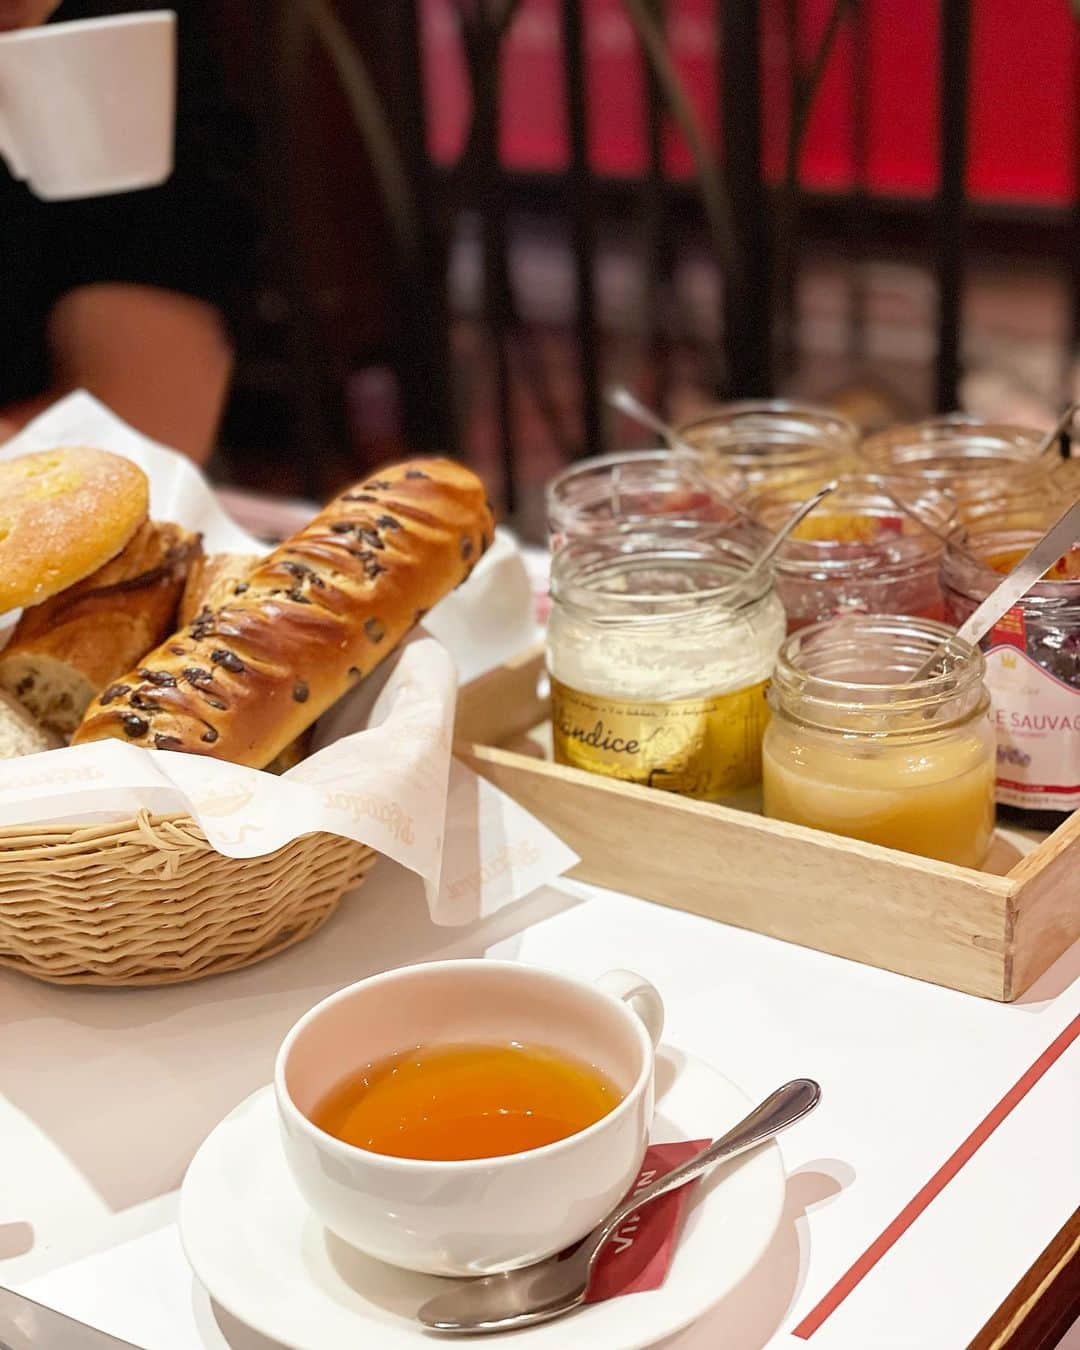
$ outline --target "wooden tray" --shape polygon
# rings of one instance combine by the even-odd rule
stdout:
[[[792,942],[1002,1002],[1016,999],[1080,934],[1080,810],[1026,854],[999,844],[988,871],[977,871],[560,766],[543,759],[540,739],[529,736],[549,719],[548,701],[539,694],[544,654],[537,648],[466,686],[460,693],[456,733],[458,754],[559,834],[582,857],[573,877]]]

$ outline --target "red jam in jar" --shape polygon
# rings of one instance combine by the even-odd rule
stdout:
[[[842,613],[905,615],[940,621],[946,616],[939,570],[946,547],[942,539],[918,523],[917,514],[944,535],[953,525],[954,507],[944,495],[929,489],[908,497],[914,514],[905,513],[871,478],[843,477],[837,489],[800,523],[773,561],[777,590],[788,616],[788,632]],[[769,533],[779,529],[805,493],[793,487],[754,498],[750,505],[756,521]]]

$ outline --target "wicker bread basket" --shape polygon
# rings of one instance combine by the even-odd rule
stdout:
[[[56,825],[0,829],[0,964],[51,983],[114,986],[156,985],[194,980],[262,961],[313,933],[333,912],[343,894],[361,881],[377,856],[368,846],[326,832],[301,836],[269,855],[239,860],[216,853],[190,815],[154,816],[141,811],[134,819],[94,826]]]

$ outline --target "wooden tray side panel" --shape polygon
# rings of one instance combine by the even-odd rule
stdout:
[[[573,877],[830,953],[1000,1001],[1011,996],[1006,979],[1009,956],[1009,905],[1017,883],[1010,879],[973,874],[962,869],[619,782],[487,746],[458,747],[473,768],[515,798],[576,850],[582,859]]]
[[[539,681],[546,671],[543,645],[536,645],[514,660],[479,677],[460,689],[456,705],[455,736],[460,741],[485,745],[503,745],[547,720],[550,714],[549,701],[538,694]]]
[[[1010,903],[1011,958],[1007,968],[1006,997],[1011,1000],[1021,996],[1040,975],[1074,942],[1080,939],[1080,811],[1076,811],[1066,822],[1010,872],[1009,879],[1017,885]]]

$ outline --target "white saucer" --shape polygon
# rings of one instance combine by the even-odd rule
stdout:
[[[442,1279],[403,1271],[362,1255],[328,1233],[308,1211],[287,1168],[280,1144],[272,1089],[266,1086],[242,1103],[207,1138],[192,1161],[181,1190],[179,1226],[188,1261],[211,1296],[234,1317],[290,1350],[355,1350],[361,1343],[387,1350],[482,1345],[488,1350],[507,1342],[565,1349],[572,1328],[573,1342],[596,1350],[636,1350],[679,1331],[725,1297],[761,1257],[779,1225],[786,1179],[776,1143],[717,1169],[695,1189],[668,1277],[661,1288],[589,1305],[563,1319],[499,1336],[440,1336],[423,1330],[413,1317],[420,1304],[447,1286]],[[744,1115],[752,1104],[744,1093],[705,1062],[663,1046],[657,1057],[657,1112],[652,1136],[655,1142],[718,1136]]]

